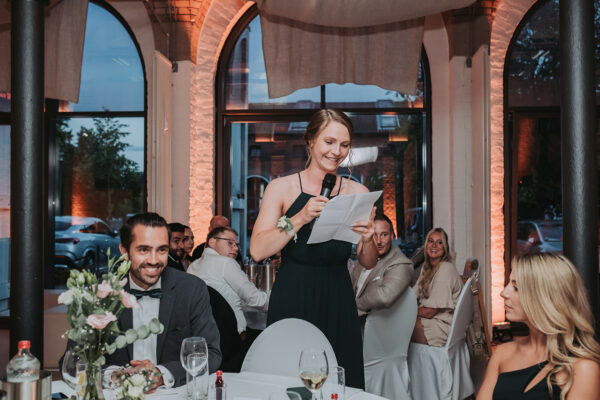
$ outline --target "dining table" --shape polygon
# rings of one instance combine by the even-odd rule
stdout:
[[[243,371],[239,373],[223,373],[223,379],[227,388],[227,395],[226,400],[270,400],[270,396],[277,394],[276,398],[280,398],[285,399],[286,393],[286,389],[292,387],[301,387],[303,384],[299,377],[292,377]],[[177,388],[160,388],[152,394],[148,394],[144,397],[149,400],[172,400],[187,399],[187,389],[185,385]],[[339,400],[385,400],[385,398],[372,394],[356,388],[346,387],[344,394],[338,397]],[[52,393],[62,393],[68,396],[74,395],[74,391],[63,381],[54,381],[52,384]],[[116,398],[112,390],[104,390],[105,400],[112,400]],[[212,383],[216,380],[216,374],[212,374],[209,378],[209,382]]]

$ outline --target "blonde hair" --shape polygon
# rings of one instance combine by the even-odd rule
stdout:
[[[547,378],[547,385],[552,395],[552,384],[562,387],[560,398],[564,400],[571,387],[573,379],[573,364],[579,359],[589,359],[600,363],[600,346],[594,337],[594,322],[583,281],[573,264],[564,256],[558,253],[534,253],[513,258],[511,266],[519,289],[521,303],[530,325],[545,335],[549,363],[553,366]]]
[[[438,269],[442,261],[450,261],[449,252],[448,237],[443,228],[438,227],[431,230],[428,233],[425,240],[424,257],[424,261],[418,288],[420,293],[423,298],[428,298],[429,296],[430,284]],[[427,243],[430,237],[434,233],[440,233],[444,249],[444,254],[438,264],[434,266],[431,263],[427,250]]]

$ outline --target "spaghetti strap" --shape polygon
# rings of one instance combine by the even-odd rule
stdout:
[[[343,177],[340,177],[340,181],[338,189],[336,196],[338,196],[341,190],[342,183]]]
[[[300,172],[298,172],[299,183],[300,185],[301,193],[303,193],[302,183],[301,178]]]

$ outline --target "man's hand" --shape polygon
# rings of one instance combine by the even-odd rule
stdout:
[[[146,370],[152,373],[151,377],[153,383],[151,389],[145,393],[153,393],[156,389],[164,384],[163,378],[158,368],[156,368],[150,360],[146,359],[147,360],[132,360],[130,363],[131,366],[134,367],[135,371]]]

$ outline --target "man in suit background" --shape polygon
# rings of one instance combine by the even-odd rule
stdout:
[[[184,249],[185,227],[184,225],[180,223],[175,222],[167,225],[168,232],[169,238],[169,249],[167,266],[177,269],[184,272],[186,270],[182,262],[184,255]]]
[[[180,363],[180,348],[184,337],[199,336],[206,338],[209,356],[209,369],[211,373],[217,370],[221,362],[221,353],[219,347],[219,333],[212,315],[207,288],[202,280],[172,268],[166,268],[169,251],[169,237],[166,221],[156,213],[145,213],[132,216],[121,229],[121,251],[131,262],[128,284],[126,290],[136,295],[140,307],[136,309],[125,309],[119,317],[120,328],[124,331],[146,324],[156,316],[165,327],[161,335],[150,335],[146,340],[139,340],[107,357],[107,365],[125,365],[129,363],[136,368],[154,371],[158,369],[161,374],[155,381],[153,389],[164,384],[168,387],[183,385],[186,380],[186,372]]]
[[[352,282],[355,292],[358,311],[363,327],[368,313],[375,310],[390,307],[409,286],[412,278],[413,268],[411,260],[406,257],[398,247],[392,245],[392,240],[394,236],[393,226],[388,217],[382,214],[377,214],[374,219],[375,231],[373,238],[376,244],[378,253],[378,261],[375,267],[369,270],[364,268],[357,262],[351,273]]]

